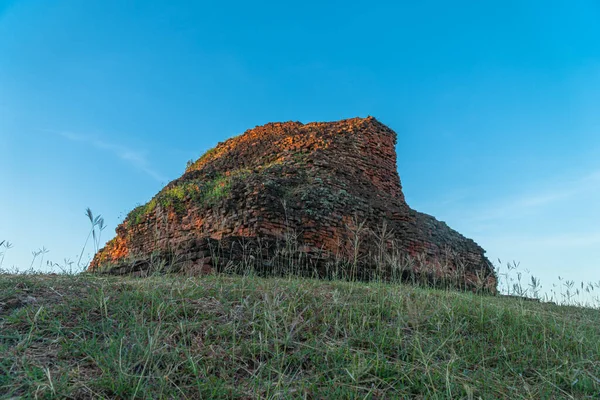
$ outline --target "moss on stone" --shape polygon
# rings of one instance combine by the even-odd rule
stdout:
[[[167,188],[162,191],[146,204],[136,207],[128,214],[127,219],[131,225],[136,225],[140,223],[150,214],[155,210],[157,205],[159,205],[164,208],[173,210],[176,214],[181,215],[185,213],[187,208],[186,204],[189,199],[195,204],[207,207],[213,206],[230,195],[232,183],[237,179],[244,179],[250,172],[246,170],[237,170],[227,175],[218,175],[212,179],[205,180],[201,179],[187,182],[183,182],[175,186]]]
[[[144,218],[154,210],[156,206],[156,199],[153,199],[144,205],[140,205],[136,207],[127,215],[126,220],[128,220],[131,225],[136,225],[142,222]]]
[[[185,172],[191,172],[189,171],[200,169],[201,166],[212,157],[218,155],[220,152],[219,146],[206,151],[199,159],[194,162],[188,163],[187,167]]]

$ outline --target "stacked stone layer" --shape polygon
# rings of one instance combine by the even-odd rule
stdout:
[[[445,275],[461,268],[466,286],[478,285],[495,292],[496,278],[482,248],[431,216],[414,211],[406,204],[396,166],[396,133],[372,117],[343,120],[336,122],[303,124],[298,122],[270,123],[250,130],[219,145],[189,166],[183,176],[171,182],[149,203],[133,211],[116,230],[117,236],[98,253],[90,265],[90,270],[102,269],[117,273],[143,269],[168,253],[170,263],[177,262],[188,272],[208,272],[217,267],[216,262],[235,261],[241,251],[221,252],[220,261],[215,261],[214,247],[234,249],[234,244],[252,243],[255,249],[257,240],[272,243],[288,241],[291,235],[301,251],[316,260],[315,268],[333,259],[360,260],[361,268],[370,269],[370,256],[382,250],[381,234],[384,226],[387,232],[383,246],[422,261],[416,269],[430,268],[429,274]]]

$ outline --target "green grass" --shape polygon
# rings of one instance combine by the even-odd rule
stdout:
[[[214,158],[221,154],[223,150],[218,147],[216,147],[208,150],[199,158],[195,161],[192,160],[188,161],[185,172],[189,172],[193,170],[197,169],[207,161],[212,158]]]
[[[600,394],[600,310],[554,305],[499,296],[495,297],[393,284],[326,281],[297,278],[260,278],[253,276],[212,275],[193,278],[177,276],[154,276],[149,278],[109,277],[86,274],[72,275],[0,274],[0,398],[165,398],[372,399],[409,398],[438,399],[523,399],[598,398]]]

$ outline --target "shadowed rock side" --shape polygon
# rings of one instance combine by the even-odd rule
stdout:
[[[259,270],[296,268],[310,275],[325,276],[340,268],[359,278],[368,279],[376,275],[385,278],[399,273],[405,278],[419,276],[435,281],[453,282],[454,286],[496,291],[496,278],[482,248],[431,216],[414,211],[405,202],[396,165],[396,133],[372,117],[325,123],[270,123],[250,130],[219,145],[188,166],[182,177],[171,182],[148,203],[133,210],[116,230],[117,235],[94,257],[89,270],[113,273],[144,272],[161,265],[190,274],[232,269],[241,264]]]

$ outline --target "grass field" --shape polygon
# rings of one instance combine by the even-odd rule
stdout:
[[[421,288],[407,285],[246,276],[212,275],[197,277],[158,276],[147,278],[109,277],[86,274],[5,274],[0,274],[0,398],[159,398],[378,399],[408,398],[439,399],[567,399],[600,398],[600,311],[588,308],[564,306],[513,298]]]

